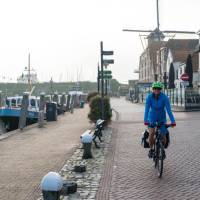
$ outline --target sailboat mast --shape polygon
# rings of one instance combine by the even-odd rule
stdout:
[[[160,27],[159,20],[159,2],[158,1],[160,0],[157,0],[157,28],[160,33],[159,25]]]
[[[29,92],[31,92],[31,86],[30,73],[30,54],[29,52],[28,61],[28,82]]]

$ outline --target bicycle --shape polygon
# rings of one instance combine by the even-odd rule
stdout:
[[[163,135],[160,130],[161,126],[160,124],[157,124],[156,129],[155,136],[156,136],[154,145],[153,150],[154,148],[153,160],[155,164],[155,168],[158,170],[158,174],[157,174],[159,178],[161,178],[163,173],[163,164],[164,164],[163,162],[165,158],[165,146],[163,142]],[[166,128],[172,127],[172,125],[170,124],[165,124]]]

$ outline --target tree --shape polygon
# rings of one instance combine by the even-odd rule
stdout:
[[[94,97],[90,99],[90,105],[89,103],[90,109],[89,113],[88,115],[88,119],[89,117],[90,121],[96,123],[96,122],[99,118],[100,120],[102,115],[101,102],[101,97],[98,95],[94,96]],[[110,99],[109,97],[105,97],[103,98],[104,104],[104,119],[106,122],[106,124],[110,122],[112,116],[112,112],[110,103]]]
[[[189,81],[188,79],[189,83],[189,86],[188,87],[192,88],[193,86],[193,73],[192,58],[190,53],[187,58],[186,64],[185,73],[187,73],[189,77]]]
[[[174,66],[172,62],[170,65],[169,73],[169,77],[168,88],[171,89],[175,88],[174,79],[175,81],[175,77]]]

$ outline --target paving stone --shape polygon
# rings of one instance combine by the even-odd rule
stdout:
[[[93,144],[92,147],[92,152],[95,158],[91,159],[85,160],[82,159],[83,149],[81,149],[82,144],[78,145],[70,159],[67,160],[65,164],[60,171],[60,175],[62,176],[64,180],[72,181],[73,179],[77,184],[77,191],[75,195],[71,194],[66,197],[61,197],[61,199],[67,200],[71,200],[75,199],[79,200],[86,199],[95,199],[96,192],[98,191],[98,187],[100,182],[103,167],[107,153],[108,150],[107,145],[109,145],[109,141],[111,140],[112,129],[110,128],[106,128],[103,132],[103,140],[108,142],[104,145],[100,144],[101,148],[97,149]],[[77,173],[73,171],[75,165],[85,165],[86,167],[86,172],[82,173]]]
[[[38,129],[37,125],[32,125],[25,128],[22,132],[18,130],[9,133],[7,138],[0,141],[0,159],[1,163],[0,168],[0,175],[1,179],[0,184],[0,200],[34,200],[40,197],[40,187],[39,187],[42,177],[50,171],[58,171],[71,156],[76,148],[79,147],[80,141],[80,134],[90,127],[92,126],[87,117],[89,109],[88,104],[82,109],[75,109],[74,114],[66,113],[63,115],[58,116],[58,121],[47,123],[44,128]],[[81,160],[80,155],[78,160]]]
[[[112,101],[113,108],[118,111],[118,120],[112,124],[113,133],[112,134],[112,139],[109,146],[110,149],[106,159],[98,191],[96,195],[96,200],[119,200],[123,199],[134,200],[166,200],[195,200],[200,199],[200,191],[199,187],[200,181],[200,154],[200,125],[199,121],[200,117],[200,112],[175,113],[175,115],[177,126],[173,129],[169,129],[171,138],[171,143],[169,147],[166,151],[167,158],[164,162],[164,170],[163,177],[160,179],[156,177],[156,172],[154,168],[152,160],[147,157],[148,151],[141,147],[140,143],[141,139],[141,134],[144,130],[143,117],[144,106],[127,102],[122,99],[117,99]]]

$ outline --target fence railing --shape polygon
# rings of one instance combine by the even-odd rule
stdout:
[[[200,109],[200,89],[196,88],[176,88],[172,89],[165,89],[164,92],[169,98],[171,105],[179,107],[181,107],[187,110],[194,109]],[[151,92],[151,89],[149,88],[143,88],[143,89],[139,91],[138,100],[141,103],[145,103],[147,95]]]

